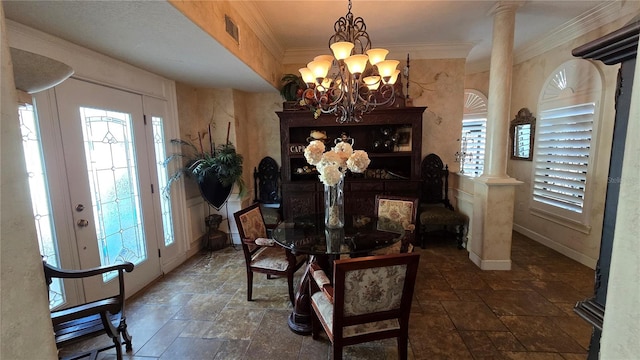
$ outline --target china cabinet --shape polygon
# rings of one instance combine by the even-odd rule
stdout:
[[[345,212],[358,212],[364,215],[374,215],[375,194],[383,194],[419,197],[419,186],[422,139],[422,115],[427,107],[404,107],[395,108],[377,109],[365,115],[360,123],[337,124],[335,116],[324,114],[315,119],[312,112],[307,110],[277,112],[280,122],[281,160],[283,214],[285,218],[297,214],[309,214],[322,212],[324,191],[323,184],[319,181],[317,171],[306,162],[303,154],[304,148],[311,140],[322,138],[328,150],[340,141],[349,141],[355,150],[365,150],[372,162],[363,174],[347,174],[344,185],[345,197]]]

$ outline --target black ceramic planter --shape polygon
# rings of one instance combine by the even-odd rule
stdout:
[[[211,173],[206,176],[202,181],[198,181],[199,188],[202,196],[211,206],[218,210],[225,204],[231,193],[233,186],[224,186],[219,180],[218,175]]]

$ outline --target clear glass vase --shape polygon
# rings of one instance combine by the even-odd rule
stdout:
[[[341,177],[338,183],[334,186],[324,185],[325,213],[325,227],[335,229],[344,227],[344,194],[343,189],[344,181],[344,177]]]

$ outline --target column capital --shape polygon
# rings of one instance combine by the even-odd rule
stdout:
[[[494,4],[489,10],[487,13],[489,15],[494,15],[500,12],[508,10],[512,10],[515,12],[519,7],[523,6],[526,1],[524,0],[511,0],[509,1],[499,1]]]

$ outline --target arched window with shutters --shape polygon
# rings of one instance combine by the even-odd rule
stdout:
[[[594,158],[595,150],[592,145],[595,141],[602,86],[601,76],[596,67],[587,60],[576,59],[565,62],[552,73],[547,80],[539,98],[533,163],[532,190],[532,209],[579,224],[587,225],[590,178],[593,172],[593,163],[589,160]]]
[[[486,135],[487,107],[487,100],[486,96],[477,90],[469,89],[465,89],[464,111],[462,125],[460,158],[461,166],[461,173],[470,176],[475,177],[479,176],[483,173]]]

